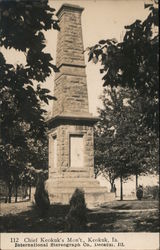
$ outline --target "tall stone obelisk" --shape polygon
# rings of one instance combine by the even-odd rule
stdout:
[[[84,50],[83,45],[81,21],[82,8],[76,5],[63,4],[57,13],[59,20],[60,31],[58,34],[56,64],[60,71],[55,75],[54,94],[58,100],[54,102],[52,118],[48,121],[49,133],[49,179],[47,180],[46,187],[48,191],[51,203],[58,203],[67,204],[75,189],[78,188],[83,188],[87,204],[92,204],[108,200],[109,194],[105,188],[101,187],[94,177],[94,152],[93,125],[98,120],[89,113],[88,101],[88,97],[86,77],[84,57],[83,50]]]

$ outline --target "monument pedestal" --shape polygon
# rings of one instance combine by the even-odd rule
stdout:
[[[98,119],[88,115],[87,116],[67,115],[63,115],[61,116],[57,116],[49,120],[48,127],[52,129],[49,129],[49,178],[46,183],[46,189],[48,192],[51,204],[57,204],[55,203],[65,204],[69,204],[69,201],[74,192],[76,188],[80,188],[84,191],[86,203],[88,207],[103,203],[110,200],[114,200],[114,194],[108,192],[106,187],[101,187],[98,181],[94,177],[94,152],[93,129],[93,125]]]
[[[53,179],[48,179],[46,183],[46,190],[47,190],[49,194],[50,202],[53,204],[69,204],[70,199],[74,192],[76,188],[78,188],[84,191],[85,197],[85,201],[87,205],[87,207],[91,207],[113,200],[115,195],[114,193],[110,193],[108,192],[106,187],[101,187],[99,183],[96,179],[92,178],[88,179],[89,178],[51,178]]]

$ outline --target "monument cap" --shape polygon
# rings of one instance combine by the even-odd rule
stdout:
[[[56,15],[59,17],[62,11],[65,10],[78,11],[82,12],[84,9],[85,8],[81,7],[78,5],[70,4],[67,3],[63,4],[57,12]]]

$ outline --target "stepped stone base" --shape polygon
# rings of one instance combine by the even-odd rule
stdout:
[[[108,192],[106,187],[102,187],[100,186],[98,181],[93,178],[87,179],[89,178],[51,178],[46,181],[45,187],[48,192],[51,204],[69,204],[70,199],[76,188],[79,188],[83,190],[85,194],[85,199],[87,206],[88,207],[92,207],[115,199],[115,195],[114,193],[110,193]]]

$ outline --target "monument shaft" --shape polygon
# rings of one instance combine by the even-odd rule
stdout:
[[[60,9],[57,14],[59,18],[60,22],[59,24],[60,28],[60,32],[58,34],[57,48],[56,63],[60,71],[59,73],[56,73],[54,91],[54,95],[58,98],[53,107],[53,115],[66,114],[66,113],[82,115],[83,113],[87,115],[89,111],[88,104],[88,98],[86,78],[84,57],[83,50],[84,52],[82,36],[81,19],[81,14],[84,9],[79,7],[68,5],[63,5]]]

